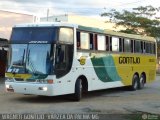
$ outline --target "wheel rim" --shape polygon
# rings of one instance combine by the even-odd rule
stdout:
[[[82,81],[80,79],[80,92],[82,95]]]
[[[137,90],[139,85],[138,84],[139,79],[137,75],[134,75],[133,80],[133,82],[132,86],[133,90]]]
[[[138,84],[137,81],[138,80],[135,80],[134,87],[134,89],[137,89]]]
[[[140,79],[140,88],[143,88],[144,86],[144,79],[143,75]]]
[[[76,83],[75,92],[75,100],[78,101],[82,98],[82,92],[83,88],[81,79],[78,79]]]

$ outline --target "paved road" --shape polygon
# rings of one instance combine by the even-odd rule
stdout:
[[[0,113],[91,113],[89,112],[106,113],[117,114],[121,113],[123,114],[144,112],[147,113],[160,114],[160,77],[158,76],[155,82],[151,84],[146,85],[145,89],[134,91],[129,91],[123,88],[119,88],[106,90],[98,91],[94,92],[90,92],[84,95],[82,100],[79,102],[74,102],[69,99],[69,96],[49,97],[41,97],[30,95],[23,95],[12,93],[6,93],[4,89],[4,85],[1,81],[0,86]]]

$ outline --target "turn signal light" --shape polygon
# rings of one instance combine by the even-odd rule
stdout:
[[[48,85],[49,84],[53,84],[54,81],[51,79],[49,80],[47,80]]]

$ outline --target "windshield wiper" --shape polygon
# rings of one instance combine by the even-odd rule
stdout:
[[[27,60],[28,66],[29,66],[34,74],[36,73],[36,70],[31,60],[30,59],[30,50],[28,51]]]
[[[25,61],[24,62],[25,56],[25,50],[24,48],[22,59],[22,65],[24,65]]]
[[[40,74],[40,72],[38,72],[34,66],[34,65],[30,58],[30,50],[28,51],[27,60],[28,65],[31,69],[31,70],[36,77],[39,73]],[[42,74],[42,73],[41,72],[41,74]]]

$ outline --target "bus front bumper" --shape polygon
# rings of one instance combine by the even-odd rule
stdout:
[[[55,85],[51,84],[43,84],[31,83],[11,82],[5,82],[5,87],[7,92],[13,92],[23,94],[28,94],[37,95],[50,96],[54,96],[54,88],[53,86]]]

